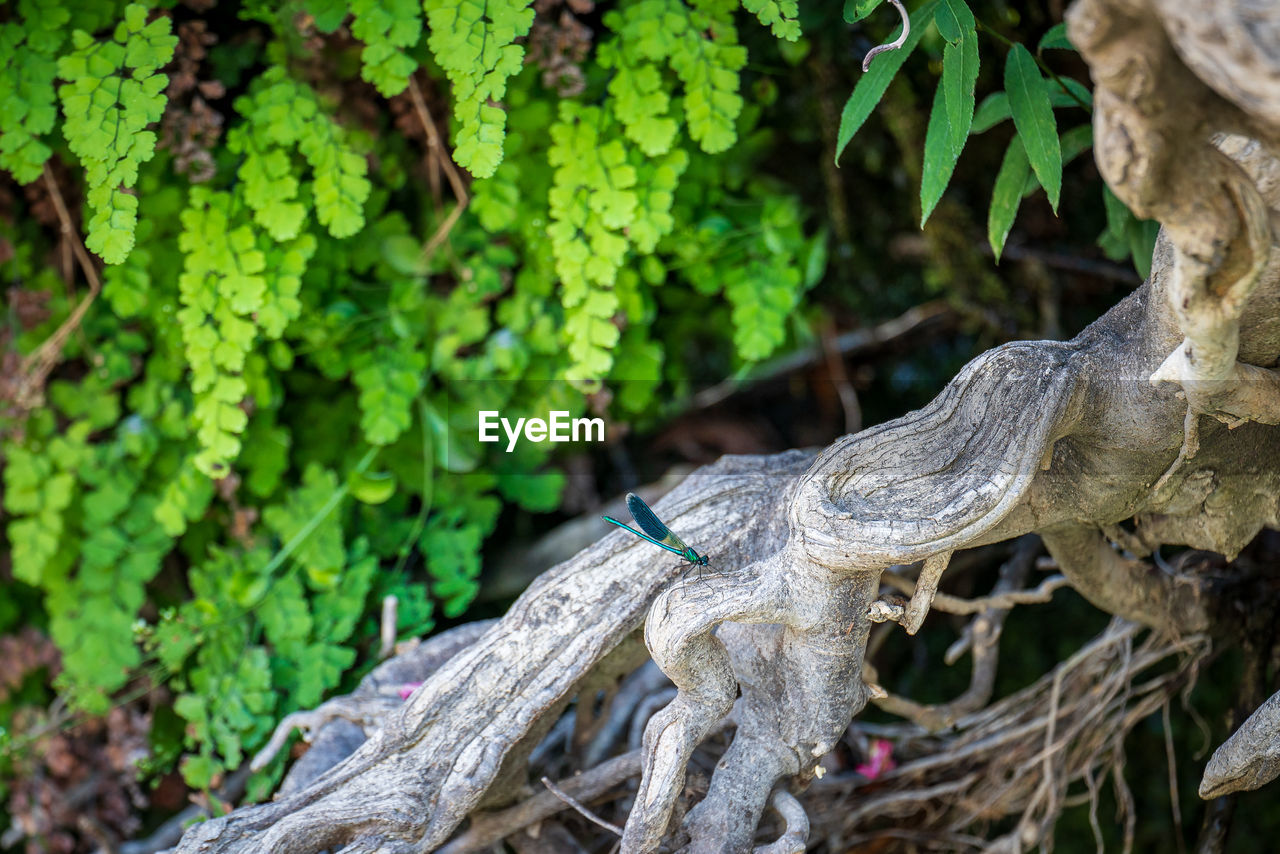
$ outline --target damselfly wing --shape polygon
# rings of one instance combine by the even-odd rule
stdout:
[[[640,531],[610,516],[601,516],[605,521],[625,529],[638,536],[699,566],[707,566],[709,562],[708,556],[702,555],[686,544],[664,524],[641,498],[630,492],[626,498],[628,508]]]

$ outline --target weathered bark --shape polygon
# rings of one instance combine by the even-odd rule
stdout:
[[[1231,737],[1216,750],[1206,767],[1199,791],[1201,797],[1209,799],[1233,792],[1256,789],[1280,776],[1280,712],[1280,694],[1276,694],[1259,707]]]
[[[683,820],[691,852],[748,850],[776,782],[809,779],[869,696],[860,670],[873,620],[893,619],[916,631],[952,552],[1039,531],[1066,578],[1097,606],[1173,635],[1229,630],[1219,610],[1232,591],[1220,580],[1169,571],[1143,559],[1164,544],[1184,544],[1233,556],[1264,526],[1280,527],[1280,253],[1275,251],[1280,195],[1276,110],[1280,93],[1280,13],[1274,5],[1183,3],[1173,0],[1080,0],[1070,12],[1071,34],[1096,76],[1096,156],[1105,178],[1132,209],[1164,222],[1150,280],[1070,342],[1016,342],[978,356],[927,408],[839,440],[816,457],[803,453],[727,458],[694,474],[658,505],[660,515],[695,543],[712,545],[712,575],[685,582],[645,544],[617,532],[542,575],[498,624],[449,660],[351,756],[299,791],[191,829],[180,851],[422,851],[439,847],[479,806],[503,801],[528,751],[596,667],[642,624],[649,652],[679,691],[645,728],[641,782],[623,835],[622,852],[653,851],[667,835],[693,749],[731,713],[737,730],[703,800]],[[1275,699],[1214,759],[1203,792],[1227,791],[1274,777]],[[883,570],[925,561],[909,605],[878,598]],[[1001,844],[1015,851],[1050,832],[1051,811]],[[784,798],[789,837],[778,846],[792,851],[802,824]],[[1240,33],[1227,52],[1213,33]]]
[[[1179,462],[1197,454],[1196,420],[1202,413],[1233,427],[1245,423],[1280,424],[1280,374],[1275,370],[1280,329],[1280,296],[1273,284],[1277,232],[1276,197],[1280,168],[1273,156],[1280,151],[1280,9],[1266,0],[1242,0],[1236,4],[1178,0],[1081,0],[1070,10],[1070,35],[1090,65],[1095,81],[1095,135],[1098,166],[1114,191],[1134,212],[1160,220],[1175,252],[1168,295],[1182,340],[1151,378],[1179,385],[1187,400],[1187,434]],[[1260,785],[1280,774],[1273,754],[1280,749],[1280,706],[1274,696],[1212,757],[1199,790],[1205,798]],[[1276,503],[1275,480],[1256,478],[1254,496],[1222,493],[1213,477],[1204,478],[1200,510],[1140,519],[1140,532],[1155,543],[1173,538],[1203,546],[1252,515],[1244,508]],[[1275,456],[1261,458],[1275,467]]]
[[[657,593],[685,572],[675,561],[655,560],[651,546],[618,532],[544,574],[479,641],[447,661],[356,753],[302,791],[191,828],[179,851],[316,851],[348,845],[352,850],[415,851],[438,847],[479,803],[498,776],[506,755],[548,724],[589,671],[638,627]],[[754,554],[775,552],[786,535],[786,505],[797,478],[813,455],[796,451],[768,458],[730,457],[691,476],[661,504],[666,518],[694,542],[716,542],[714,566],[729,567],[748,564]]]

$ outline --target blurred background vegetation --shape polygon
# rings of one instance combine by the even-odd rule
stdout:
[[[0,849],[72,852],[143,834],[193,798],[218,809],[215,790],[286,714],[352,685],[376,660],[379,603],[395,594],[401,638],[501,612],[528,578],[528,548],[557,523],[595,512],[621,492],[722,456],[816,445],[923,405],[972,356],[1009,339],[1071,337],[1142,281],[1154,233],[1107,197],[1088,152],[1088,72],[1061,35],[1062,3],[924,2],[915,52],[882,55],[884,92],[857,91],[865,52],[896,34],[890,5],[709,0],[487,0],[246,0],[240,3],[23,0],[0,3],[0,265],[5,291],[0,406],[6,544],[0,570]],[[1029,683],[1097,631],[1106,619],[1068,591],[1009,620],[1000,694]],[[1063,169],[1055,215],[1038,162],[1005,165],[1030,126],[999,108],[1013,44],[1036,58],[1055,109]],[[607,442],[559,449],[523,442],[513,454],[472,441],[478,409],[525,417],[559,409],[606,418]],[[1215,735],[1206,743],[1187,711],[1172,715],[1186,839],[1198,824],[1198,751],[1221,738],[1238,674],[1222,659],[1190,698]],[[1128,769],[1140,808],[1138,850],[1178,850],[1159,716],[1136,732]],[[938,664],[949,630],[889,645],[879,669],[893,688],[928,702],[964,688],[964,677]],[[948,63],[975,47],[981,62],[962,67],[971,126],[948,148],[930,133]],[[1059,851],[1093,850],[1084,806],[1061,824]],[[1239,809],[1236,849],[1252,848],[1264,810]],[[250,781],[249,797],[266,797],[283,771],[283,757]],[[998,175],[1019,179],[1000,201]],[[999,555],[971,583],[990,583]],[[850,114],[866,108],[851,142]]]

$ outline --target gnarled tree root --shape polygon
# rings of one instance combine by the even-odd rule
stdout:
[[[652,599],[684,571],[672,561],[655,560],[650,546],[619,531],[541,576],[502,619],[474,643],[447,661],[353,754],[303,789],[266,804],[248,807],[189,829],[177,852],[313,852],[346,846],[349,850],[416,851],[438,848],[499,781],[507,757],[523,757],[555,720],[581,680],[639,626]],[[797,478],[813,457],[797,451],[769,457],[731,457],[692,475],[662,502],[663,516],[694,542],[715,542],[714,566],[746,565],[753,555],[778,550],[785,530],[785,506]]]

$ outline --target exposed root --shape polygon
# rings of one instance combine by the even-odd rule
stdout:
[[[1011,558],[1001,567],[999,579],[991,595],[970,601],[939,593],[935,598],[935,606],[944,611],[950,610],[937,604],[944,599],[949,604],[966,608],[975,603],[985,603],[985,607],[965,628],[960,639],[948,649],[945,661],[951,665],[965,650],[972,654],[973,664],[969,689],[947,704],[927,706],[905,698],[887,694],[879,697],[872,695],[872,702],[883,710],[908,719],[930,732],[946,729],[962,716],[977,711],[989,702],[995,682],[998,660],[998,646],[1005,619],[1014,603],[1025,601],[1047,601],[1048,596],[1041,593],[1054,579],[1047,580],[1035,591],[1021,590],[1040,546],[1039,538],[1029,534],[1020,540]],[[864,681],[874,684],[878,679],[874,666],[867,662],[864,666]],[[891,573],[886,573],[881,580],[892,578],[911,583]],[[973,613],[968,610],[958,610],[951,613]]]
[[[804,798],[818,838],[827,839],[832,849],[878,838],[900,838],[905,828],[949,851],[1020,850],[1048,840],[1073,783],[1082,783],[1095,812],[1099,778],[1111,771],[1117,787],[1117,800],[1132,821],[1132,799],[1123,783],[1123,741],[1132,728],[1177,695],[1211,647],[1203,635],[1169,641],[1151,633],[1138,642],[1143,627],[1115,619],[1105,632],[1032,686],[960,720],[946,734],[933,734],[914,724],[896,730],[898,767],[872,781],[858,774],[827,775],[813,783]],[[1021,817],[1012,837],[988,841],[984,834],[996,820],[1011,815]],[[855,722],[845,740],[852,744],[870,727]],[[1172,658],[1179,662],[1175,670],[1149,675]]]
[[[777,788],[770,803],[783,819],[781,827],[761,832],[778,838],[757,844],[756,854],[806,850],[804,840],[820,841],[833,851],[879,840],[909,841],[922,850],[1013,852],[1052,842],[1053,826],[1065,807],[1088,802],[1091,826],[1102,851],[1097,809],[1103,779],[1111,777],[1127,847],[1131,848],[1136,808],[1124,780],[1124,740],[1133,728],[1184,689],[1211,648],[1203,635],[1171,641],[1130,622],[1116,620],[1101,634],[1035,684],[988,707],[957,719],[946,734],[932,733],[913,723],[888,728],[855,722],[844,735],[843,744],[858,752],[870,732],[891,733],[898,765],[873,779],[853,772],[825,773],[794,797]],[[440,850],[444,854],[462,854],[483,850],[572,806],[594,802],[591,813],[608,826],[626,817],[634,788],[623,785],[640,774],[641,751],[633,750],[556,784],[567,797],[546,790],[502,811],[474,816],[471,825]],[[1005,817],[1018,816],[1014,830],[992,837],[990,831]],[[1009,564],[1029,565],[1035,554],[1027,548]],[[600,833],[575,822],[579,840]],[[651,696],[666,699],[669,689],[658,685]],[[696,787],[685,790],[684,798],[701,794]],[[631,705],[639,714],[648,704],[642,701]],[[663,840],[669,847],[679,836]]]

